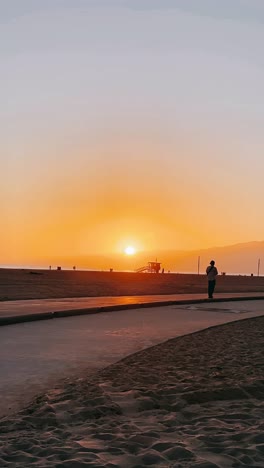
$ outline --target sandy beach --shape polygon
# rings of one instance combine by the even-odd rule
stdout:
[[[207,293],[207,279],[205,275],[189,274],[154,274],[118,272],[80,271],[30,270],[0,269],[0,300],[37,299],[75,297],[122,296],[127,295],[132,296],[141,295],[184,294]],[[222,276],[217,277],[216,293],[264,292],[264,277],[250,276]]]
[[[146,466],[211,468],[216,467],[262,467],[264,463],[264,408],[263,404],[264,390],[263,370],[264,316],[234,322],[170,340],[132,355],[88,377],[84,374],[75,380],[67,379],[63,384],[38,397],[25,410],[1,420],[1,445],[0,467],[26,467],[31,466],[46,467],[129,467],[137,468]]]

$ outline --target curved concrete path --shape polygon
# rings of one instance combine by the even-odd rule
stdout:
[[[59,384],[61,379],[78,376],[83,372],[87,375],[116,361],[130,354],[173,337],[182,335],[227,322],[260,315],[264,315],[264,300],[255,301],[251,300],[242,302],[227,302],[160,307],[118,311],[112,314],[106,313],[92,315],[64,318],[59,320],[24,323],[0,328],[0,415],[4,415],[28,403],[33,396]]]
[[[109,297],[91,297],[71,298],[49,299],[28,300],[6,301],[0,302],[0,326],[5,325],[36,320],[50,319],[74,315],[82,315],[107,311],[142,307],[167,305],[172,304],[203,302],[208,303],[205,293],[202,294],[186,294],[164,295],[125,296]],[[264,293],[219,293],[215,295],[214,302],[226,300],[264,299]]]

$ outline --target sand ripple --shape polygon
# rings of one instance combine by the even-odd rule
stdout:
[[[264,349],[264,316],[236,322],[175,339],[133,355],[103,370],[91,378],[82,377],[75,381],[66,380],[64,387],[50,392],[37,398],[29,407],[13,416],[1,419],[0,467],[22,467],[37,466],[43,468],[113,467],[140,468],[147,466],[212,468],[217,467],[264,467],[264,379],[263,375]]]

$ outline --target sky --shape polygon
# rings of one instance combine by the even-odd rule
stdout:
[[[121,254],[128,244],[140,251],[201,249],[264,239],[263,197],[264,96],[263,92],[264,72],[264,2],[258,0],[0,0],[0,125],[1,131],[0,146],[1,164],[0,205],[2,217],[0,232],[0,264],[19,265],[34,263],[46,265],[56,257]]]

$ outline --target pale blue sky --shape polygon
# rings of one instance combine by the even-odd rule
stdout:
[[[84,8],[91,7],[95,8],[102,7],[120,7],[145,10],[179,9],[201,16],[210,16],[214,18],[233,19],[245,21],[249,21],[264,22],[264,9],[262,0],[169,0],[77,0],[8,0],[10,1],[1,0],[1,4],[2,12],[1,16],[3,21],[5,21],[31,12],[35,12],[56,7],[69,8]]]
[[[0,124],[2,131],[0,143],[4,208],[14,229],[14,220],[32,209],[32,219],[42,224],[30,200],[37,194],[41,214],[51,202],[47,197],[47,187],[53,191],[52,202],[59,215],[64,192],[60,187],[78,184],[82,195],[88,204],[92,193],[100,197],[102,190],[112,186],[111,176],[127,180],[126,188],[133,190],[131,171],[146,181],[146,192],[151,168],[157,184],[167,185],[170,214],[181,209],[189,210],[189,219],[201,224],[196,233],[196,242],[185,241],[185,233],[179,234],[179,246],[185,248],[206,244],[208,229],[213,229],[211,245],[263,239],[264,223],[261,218],[263,196],[264,100],[263,93],[264,71],[264,2],[259,0],[28,0],[0,0],[0,72],[2,85],[0,91]],[[193,197],[194,190],[200,195],[197,199]]]

